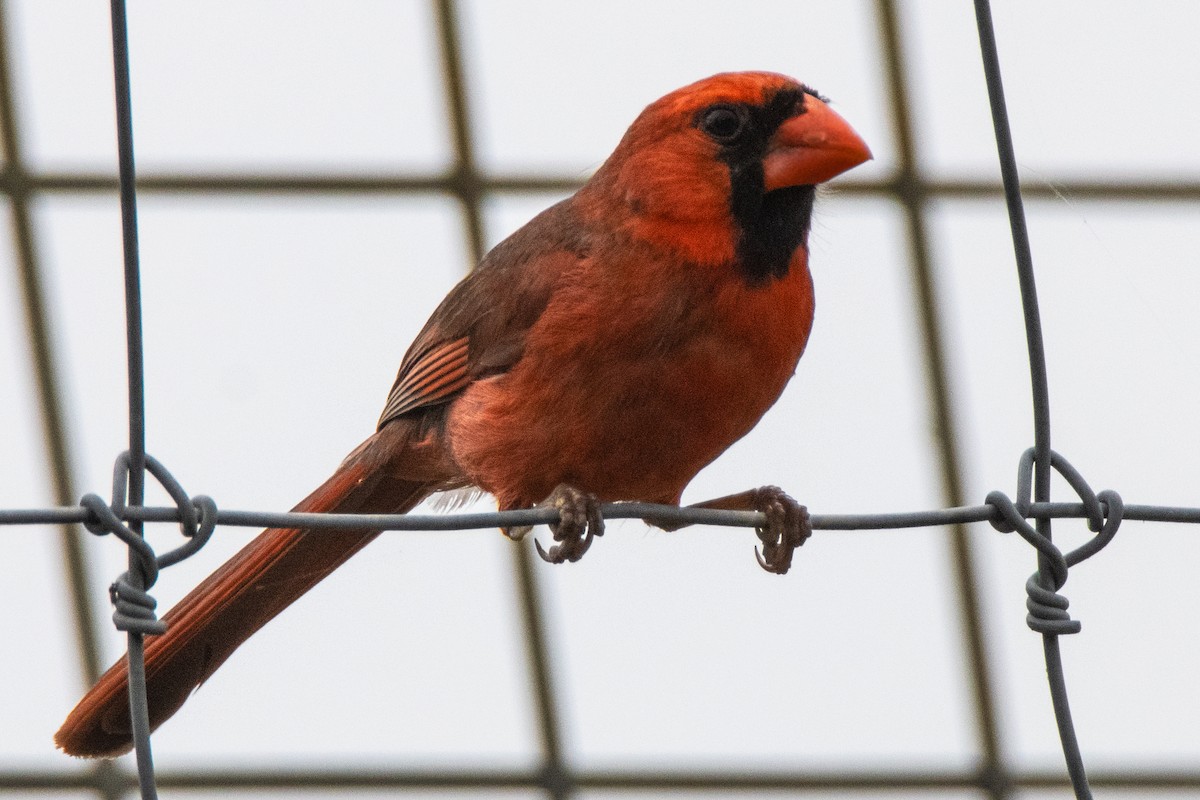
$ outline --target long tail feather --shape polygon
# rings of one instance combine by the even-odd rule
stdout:
[[[292,529],[270,529],[263,532],[194,589],[163,617],[168,626],[166,634],[147,638],[145,651],[150,725],[153,730],[180,708],[193,690],[206,680],[245,640],[377,536],[377,531],[312,531]],[[129,751],[132,747],[128,697],[128,671],[124,657],[111,667],[73,710],[54,737],[56,745],[70,755],[86,757],[113,757]],[[364,448],[359,448],[332,477],[297,506],[296,511],[357,513],[404,513],[420,503],[436,486],[424,481],[398,479],[379,469],[378,458],[358,457]]]

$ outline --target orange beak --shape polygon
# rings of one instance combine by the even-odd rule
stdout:
[[[805,112],[786,121],[778,129],[770,141],[763,163],[766,191],[795,186],[820,184],[870,159],[872,155],[867,145],[843,118],[815,97],[808,95],[805,99]]]

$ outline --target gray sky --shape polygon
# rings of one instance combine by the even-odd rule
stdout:
[[[786,578],[764,575],[754,563],[750,532],[715,529],[668,533],[620,523],[578,565],[539,566],[571,761],[582,766],[965,767],[978,757],[943,530],[816,534]],[[193,493],[211,493],[222,507],[286,510],[370,433],[406,344],[468,265],[456,204],[440,198],[140,198],[147,348],[148,447]],[[250,764],[530,765],[539,757],[506,540],[494,532],[386,535],[242,648],[153,740],[160,767]],[[425,2],[183,2],[130,4],[136,135],[140,171],[434,172],[451,157],[430,18]],[[895,167],[874,16],[867,2],[722,4],[615,1],[599,4],[469,2],[463,12],[480,159],[487,169],[587,176],[642,107],[668,90],[717,71],[754,68],[787,72],[819,88],[870,142],[878,158],[854,177],[883,178]],[[1100,204],[1067,197],[1027,203],[1048,347],[1055,446],[1098,488],[1115,488],[1130,502],[1198,505],[1200,357],[1200,228],[1189,204]],[[753,432],[695,479],[686,501],[778,482],[817,513],[910,510],[940,505],[900,210],[884,202],[837,195],[836,185],[821,197],[810,246],[819,307],[811,344],[786,395]],[[997,3],[997,28],[1018,156],[1027,183],[1109,176],[1195,179],[1200,172],[1196,6],[1185,2],[1022,2]],[[1128,522],[1108,550],[1074,571],[1064,591],[1085,630],[1062,643],[1076,720],[1088,765],[1194,766],[1200,755],[1200,648],[1188,621],[1200,601],[1195,530]],[[1004,205],[992,199],[937,203],[931,234],[972,502],[996,487],[1015,494],[1016,461],[1032,439],[1025,347]],[[126,432],[118,209],[115,196],[52,196],[35,205],[35,234],[46,268],[82,489],[104,495]],[[105,4],[12,2],[24,152],[35,170],[114,169],[110,55]],[[81,690],[54,534],[40,529],[8,529],[0,636],[7,644],[0,767],[78,768],[51,747],[50,736]],[[970,4],[926,1],[902,4],[920,160],[940,177],[993,178],[997,169]],[[1024,542],[979,526],[971,534],[978,551],[989,647],[996,659],[1004,747],[1021,766],[1057,769],[1061,758],[1044,680],[1040,638],[1024,628],[1024,583],[1035,562]],[[0,268],[0,507],[49,503],[14,272]],[[166,608],[253,534],[222,528],[202,554],[164,574],[154,592]],[[500,196],[490,200],[486,236],[494,243],[556,197]],[[122,569],[123,549],[93,541],[96,610],[108,616],[104,587]],[[1082,526],[1056,525],[1064,542],[1081,541]],[[104,642],[112,659],[124,649],[115,631]]]

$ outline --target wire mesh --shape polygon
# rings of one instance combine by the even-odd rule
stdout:
[[[1052,698],[1071,785],[1078,798],[1091,796],[1068,706],[1058,636],[1080,628],[1066,613],[1066,600],[1058,594],[1070,567],[1098,552],[1116,533],[1122,519],[1200,524],[1200,508],[1127,504],[1113,491],[1094,493],[1080,474],[1050,447],[1048,383],[1033,267],[988,0],[974,2],[999,154],[1002,189],[986,184],[922,185],[915,174],[910,124],[906,121],[901,53],[893,3],[881,0],[877,4],[889,56],[902,155],[900,174],[891,185],[844,184],[845,191],[897,196],[907,209],[912,259],[927,283],[921,288],[930,381],[946,447],[942,470],[950,508],[889,514],[817,514],[811,520],[817,530],[887,529],[950,525],[961,539],[966,523],[987,521],[1000,531],[1017,532],[1038,551],[1038,570],[1030,580],[1030,627],[1043,635]],[[143,634],[154,632],[153,601],[141,591],[153,585],[156,571],[196,552],[216,525],[391,530],[454,530],[540,524],[557,520],[554,509],[435,516],[307,514],[218,509],[210,498],[188,496],[165,468],[145,453],[140,294],[130,89],[123,0],[112,0],[112,9],[128,340],[130,450],[117,461],[111,503],[90,495],[76,507],[62,500],[70,485],[49,341],[24,201],[34,191],[111,191],[110,178],[82,175],[28,175],[23,172],[11,125],[6,127],[4,187],[12,196],[25,282],[30,335],[40,359],[38,370],[47,438],[59,479],[57,508],[0,509],[0,525],[36,524],[85,525],[96,533],[117,533],[130,548],[130,569],[114,591],[119,628],[128,629],[131,675],[137,680]],[[963,505],[944,379],[934,297],[928,279],[921,206],[928,195],[975,195],[1002,191],[1008,206],[1026,325],[1035,420],[1034,444],[1019,463],[1016,500],[993,491],[981,505]],[[960,548],[960,598],[973,622],[968,627],[985,760],[977,771],[912,775],[859,773],[748,775],[703,772],[585,772],[569,770],[564,761],[534,582],[529,575],[529,550],[515,551],[522,586],[529,654],[536,678],[544,764],[536,771],[461,771],[457,773],[297,771],[292,773],[154,774],[143,689],[130,681],[138,768],[136,779],[103,764],[90,773],[71,776],[25,772],[0,775],[0,785],[16,788],[93,788],[112,798],[135,786],[145,798],[156,797],[156,786],[268,788],[333,787],[540,787],[554,797],[566,797],[580,789],[888,789],[979,788],[998,798],[1015,789],[1064,785],[1057,774],[1012,774],[999,753],[973,592],[969,556]],[[564,189],[577,185],[569,179],[482,178],[474,161],[454,3],[436,0],[444,75],[451,98],[456,167],[449,175],[434,177],[282,179],[271,177],[162,177],[141,183],[150,191],[289,192],[448,192],[461,201],[471,250],[477,258],[484,251],[480,205],[485,193],[505,188]],[[763,526],[763,514],[624,503],[603,506],[605,518],[653,519],[741,528]],[[1200,198],[1200,186],[1142,184],[1120,187],[1077,185],[1068,188],[1076,196]],[[1200,772],[1094,774],[1092,784],[1108,787],[1200,787]],[[143,522],[179,522],[191,543],[160,557],[140,540]],[[1064,555],[1051,540],[1052,518],[1086,519],[1096,537]],[[86,603],[77,587],[76,601],[87,674],[97,674]],[[168,490],[176,507],[143,507],[144,475],[148,471]],[[1050,502],[1050,478],[1057,469],[1079,495],[1079,503]],[[6,56],[1,84],[7,119],[13,119]]]

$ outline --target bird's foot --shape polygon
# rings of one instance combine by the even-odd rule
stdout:
[[[763,546],[761,554],[755,547],[755,556],[763,569],[774,574],[785,574],[791,566],[794,551],[812,535],[812,528],[807,508],[775,486],[766,486],[752,491],[752,506],[754,510],[765,514],[767,518],[766,525],[755,530]]]
[[[558,509],[560,516],[559,522],[548,525],[556,543],[548,552],[535,540],[536,549],[542,559],[550,563],[576,562],[587,552],[594,537],[604,535],[604,521],[600,511],[600,504],[596,497],[565,484],[561,484],[538,506]]]

